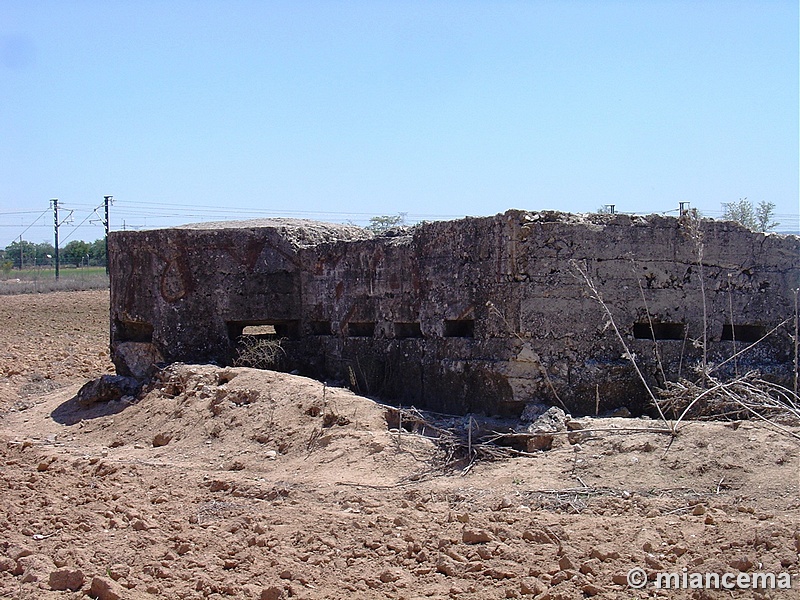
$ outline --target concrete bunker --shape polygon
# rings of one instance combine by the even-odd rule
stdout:
[[[635,414],[647,411],[647,395],[601,309],[574,268],[579,264],[591,277],[646,377],[658,386],[662,370],[670,380],[685,375],[703,358],[702,340],[706,339],[706,360],[720,364],[746,345],[759,343],[736,361],[738,369],[758,369],[769,380],[791,385],[795,366],[791,333],[796,289],[800,286],[800,237],[754,233],[734,223],[659,216],[587,215],[512,210],[497,216],[428,223],[379,235],[354,226],[281,219],[199,224],[163,230],[115,232],[109,236],[112,356],[120,374],[141,371],[146,361],[232,363],[238,338],[255,328],[272,328],[260,334],[282,341],[283,368],[317,378],[341,381],[366,394],[444,412],[518,415],[528,402],[555,403],[555,394],[576,415],[625,406]],[[704,247],[700,264],[697,245]]]

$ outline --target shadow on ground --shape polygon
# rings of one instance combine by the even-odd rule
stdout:
[[[51,413],[51,417],[57,422],[64,425],[74,425],[84,420],[88,420],[107,416],[119,413],[131,404],[127,402],[120,400],[98,403],[88,407],[83,406],[78,402],[77,397],[73,397],[60,405]]]

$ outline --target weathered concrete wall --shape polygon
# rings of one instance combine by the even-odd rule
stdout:
[[[555,402],[555,392],[574,413],[594,413],[598,396],[601,410],[623,405],[638,413],[646,408],[646,394],[597,300],[592,299],[576,265],[588,271],[647,377],[656,385],[662,381],[654,350],[657,346],[668,379],[687,374],[702,360],[703,322],[707,323],[708,361],[717,364],[786,320],[794,321],[794,292],[800,285],[800,238],[757,234],[729,222],[701,221],[698,235],[689,221],[658,216],[588,215],[510,211],[493,217],[431,223],[377,238],[359,228],[303,221],[276,220],[202,225],[144,232],[116,232],[110,236],[112,350],[119,372],[142,370],[130,356],[155,356],[166,361],[231,362],[243,326],[273,324],[287,353],[285,366],[313,376],[355,381],[361,392],[444,411],[515,414],[529,401]],[[793,353],[789,327],[784,325],[738,361],[738,369],[757,368],[777,381],[791,381]],[[657,345],[651,340],[650,319],[656,324]]]

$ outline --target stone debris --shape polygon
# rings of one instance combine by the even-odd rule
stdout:
[[[465,528],[462,532],[462,541],[467,544],[478,544],[490,542],[494,540],[494,536],[489,532],[483,529]]]
[[[76,591],[82,587],[85,581],[85,577],[83,573],[80,569],[72,568],[62,568],[51,572],[49,576],[49,585],[52,590],[67,590]]]
[[[276,586],[270,586],[262,590],[260,594],[260,600],[282,600],[285,596],[284,589]]]
[[[158,364],[162,362],[163,358],[157,348],[152,343],[132,342],[122,342],[116,346],[115,351],[119,359],[119,365],[125,367],[117,370],[119,374],[129,376],[139,380],[150,378],[155,372]]]
[[[99,576],[95,576],[92,580],[89,595],[97,600],[127,600],[131,596],[125,589],[112,579]]]
[[[545,413],[550,407],[548,404],[539,402],[530,402],[525,405],[519,420],[524,423],[531,423],[535,421]]]
[[[119,400],[124,396],[135,396],[141,388],[141,382],[135,378],[121,375],[104,375],[99,378],[88,382],[80,389],[74,399],[78,405],[84,407],[89,407],[97,403]]]
[[[41,554],[31,554],[19,558],[16,562],[16,566],[14,574],[21,575],[20,581],[24,583],[30,583],[43,582],[47,580],[51,571],[56,567],[49,556]]]
[[[564,441],[563,436],[555,435],[567,431],[567,423],[570,418],[563,410],[557,407],[550,407],[533,422],[528,426],[527,431],[533,435],[529,438],[527,450],[531,452],[539,450],[550,450],[554,445],[558,445]]]
[[[172,434],[167,432],[160,432],[155,435],[152,441],[152,447],[159,447],[166,446],[172,439]]]

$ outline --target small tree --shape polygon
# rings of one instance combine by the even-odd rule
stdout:
[[[403,223],[403,215],[384,215],[370,218],[370,223],[366,228],[374,233],[378,234],[386,231]]]
[[[762,232],[766,232],[771,230],[780,225],[780,223],[773,220],[775,208],[775,204],[771,202],[761,201],[758,205],[755,212],[755,217],[757,222],[758,230]]]
[[[750,229],[756,230],[757,225],[756,218],[753,209],[752,203],[745,198],[740,198],[737,202],[723,203],[723,219],[736,222]]]

